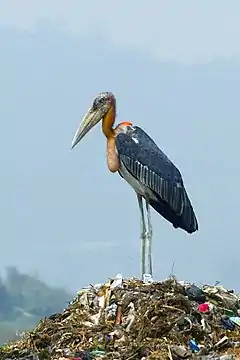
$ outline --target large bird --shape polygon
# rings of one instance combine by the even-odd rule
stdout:
[[[76,132],[72,142],[72,148],[77,145],[82,138],[102,119],[102,130],[107,139],[107,161],[108,167],[111,172],[119,172],[120,176],[126,180],[136,192],[141,216],[142,266],[141,264],[142,278],[146,281],[152,281],[152,231],[150,210],[150,206],[154,208],[159,214],[172,224],[174,228],[180,228],[190,234],[198,230],[198,222],[183,182],[181,174],[179,170],[159,148],[151,138],[139,127],[134,125],[130,122],[121,122],[117,127],[113,128],[116,116],[116,100],[114,96],[111,92],[102,92],[95,98],[91,107],[84,117]],[[145,219],[143,204],[143,197],[145,201],[147,215]]]

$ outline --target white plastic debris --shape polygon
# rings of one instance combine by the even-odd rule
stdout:
[[[126,332],[129,332],[134,321],[135,317],[135,307],[133,302],[130,302],[128,306],[128,308],[130,308],[126,321]]]
[[[240,317],[236,316],[232,316],[234,317],[230,317],[230,320],[236,325],[240,326]]]
[[[116,316],[117,308],[117,304],[115,303],[112,304],[106,307],[105,312],[106,312],[106,316],[107,320],[110,320],[115,318]]]
[[[110,287],[111,290],[117,287],[122,287],[123,278],[121,274],[117,274],[113,282]]]

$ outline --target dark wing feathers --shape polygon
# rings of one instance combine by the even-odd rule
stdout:
[[[150,189],[161,198],[161,200],[169,206],[171,210],[178,218],[182,217],[185,222],[189,223],[189,226],[197,230],[198,227],[196,218],[189,199],[185,189],[180,171],[176,167],[162,151],[158,147],[152,139],[140,128],[135,126],[133,130],[129,130],[127,134],[121,133],[116,136],[116,146],[120,159],[131,174],[139,181]]]
[[[181,175],[179,171],[168,158],[157,146],[153,141],[142,129],[136,127],[131,137],[130,135],[121,133],[116,138],[116,146],[121,160],[127,168],[140,182],[148,187],[162,198],[162,200],[168,203],[178,215],[182,215],[183,207],[182,205],[183,201],[183,183]]]
[[[121,160],[134,177],[138,179],[141,183],[145,185],[161,197],[162,200],[168,203],[176,214],[180,216],[183,212],[182,189],[181,187],[178,187],[178,183],[173,183],[170,179],[164,178],[164,175],[160,174],[160,172],[157,173],[150,169],[153,167],[144,165],[144,160],[138,159],[140,160],[133,160],[130,156],[119,154]],[[152,156],[149,156],[149,159],[152,159]]]

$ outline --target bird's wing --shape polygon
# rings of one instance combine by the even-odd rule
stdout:
[[[126,134],[120,132],[116,137],[116,146],[120,159],[128,170],[135,178],[154,192],[165,202],[170,206],[176,215],[181,216],[184,210],[184,206],[187,194],[184,188],[182,177],[179,170],[175,166],[163,152],[158,147],[152,139],[140,128],[135,126],[133,129]]]

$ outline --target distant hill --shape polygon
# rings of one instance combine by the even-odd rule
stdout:
[[[17,268],[13,267],[8,267],[6,270],[6,276],[4,277],[0,276],[0,344],[17,337],[16,332],[27,331],[36,325],[40,319],[44,317],[60,311],[67,306],[73,296],[63,289],[51,287],[37,278],[33,276],[19,272]]]

